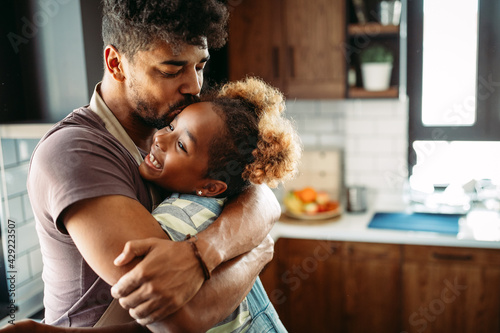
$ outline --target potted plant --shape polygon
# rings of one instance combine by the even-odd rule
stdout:
[[[389,88],[393,65],[394,57],[390,50],[384,46],[379,44],[376,44],[363,49],[360,55],[361,70],[364,89],[370,91],[379,91],[386,90]]]

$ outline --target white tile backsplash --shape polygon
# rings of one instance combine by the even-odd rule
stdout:
[[[20,224],[25,221],[24,216],[22,198],[22,196],[16,196],[8,199],[8,203],[10,214],[10,218]]]
[[[0,196],[3,210],[0,208],[0,220],[6,229],[6,219],[10,219],[15,222],[16,242],[16,258],[15,262],[16,286],[16,296],[15,301],[19,308],[19,314],[30,315],[42,308],[43,283],[41,277],[42,263],[38,239],[35,228],[33,215],[26,188],[28,165],[32,152],[39,140],[35,138],[25,139],[26,132],[33,134],[38,126],[31,126],[22,133],[17,129],[25,129],[26,126],[14,126],[11,132],[9,125],[1,128],[0,134],[7,133],[7,137],[0,137],[1,149],[4,165],[0,167],[3,171],[0,175]],[[15,138],[13,131],[21,133],[22,138]],[[2,229],[2,235],[7,235],[6,230]],[[39,132],[44,132],[46,126],[40,126],[44,129]]]
[[[354,100],[295,100],[287,102],[287,114],[294,118],[301,137],[306,150],[341,148],[344,152],[344,181],[346,185],[363,185],[368,187],[374,197],[373,202],[378,207],[394,207],[402,204],[402,190],[407,171],[408,119],[407,103],[396,99],[366,100],[358,99]]]
[[[26,254],[17,256],[16,261],[17,268],[16,271],[16,289],[26,283],[31,277],[31,272],[29,260],[29,255],[27,252]]]
[[[28,164],[26,163],[13,168],[7,168],[5,171],[5,179],[8,198],[14,195],[18,195],[26,192],[26,184],[28,169]]]
[[[16,144],[14,139],[5,139],[1,141],[2,154],[3,158],[3,162],[6,168],[7,167],[17,163],[18,158],[17,160]]]
[[[33,219],[30,223],[24,225],[17,228],[17,236],[18,240],[16,245],[17,247],[17,253],[21,253],[33,250],[39,247],[39,243],[38,238],[35,227],[35,223]]]
[[[304,132],[318,133],[319,134],[334,133],[336,129],[335,122],[334,124],[335,119],[333,117],[321,116],[316,116],[314,117],[307,117],[304,121],[304,126],[303,128]]]
[[[39,248],[37,248],[29,253],[30,259],[30,265],[31,271],[34,276],[36,275],[40,275],[42,272],[43,265],[41,252]]]

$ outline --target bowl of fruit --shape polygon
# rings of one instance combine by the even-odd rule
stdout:
[[[307,220],[316,220],[332,218],[341,215],[341,206],[337,200],[332,200],[327,192],[323,191],[318,191],[311,187],[307,187],[300,190],[293,190],[288,192],[285,196],[283,202],[286,209],[284,213],[286,215],[293,218]]]

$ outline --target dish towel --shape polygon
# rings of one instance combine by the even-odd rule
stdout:
[[[399,230],[414,231],[424,231],[458,235],[459,227],[459,219],[464,215],[452,214],[413,213],[403,213],[379,212],[375,214],[367,227],[371,228]]]

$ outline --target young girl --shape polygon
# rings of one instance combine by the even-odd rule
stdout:
[[[139,168],[142,177],[171,193],[152,213],[172,240],[181,241],[193,236],[207,227],[216,219],[222,210],[225,201],[240,193],[251,184],[266,184],[272,187],[292,177],[296,171],[301,153],[300,141],[290,121],[283,116],[284,98],[279,91],[256,78],[248,78],[241,81],[225,84],[220,91],[203,96],[201,102],[187,106],[169,125],[156,133],[149,153]],[[208,331],[210,332],[258,331],[256,318],[252,311],[252,292],[229,317]],[[286,331],[277,317],[269,319],[276,315],[271,305],[271,313],[265,316],[266,325],[274,325],[274,332]],[[163,332],[162,322],[147,325],[152,332]],[[58,332],[57,328],[44,326],[37,324],[40,332]],[[92,329],[97,332],[114,332],[112,327]],[[128,332],[125,324],[116,328],[116,332]],[[65,333],[79,330],[64,328]]]
[[[173,193],[153,211],[153,215],[173,241],[181,241],[203,230],[219,216],[225,200],[240,193],[249,185],[267,183],[271,188],[294,175],[299,161],[301,149],[298,137],[289,120],[283,117],[284,103],[282,94],[262,81],[255,78],[226,84],[218,93],[203,97],[202,102],[188,106],[166,127],[155,134],[151,150],[139,168],[142,177]],[[245,299],[231,316],[213,328],[208,332],[233,332],[248,328],[252,321],[251,308],[252,302]],[[155,324],[147,327],[154,331]],[[282,325],[276,317],[277,325]],[[252,291],[247,298],[252,298]]]

